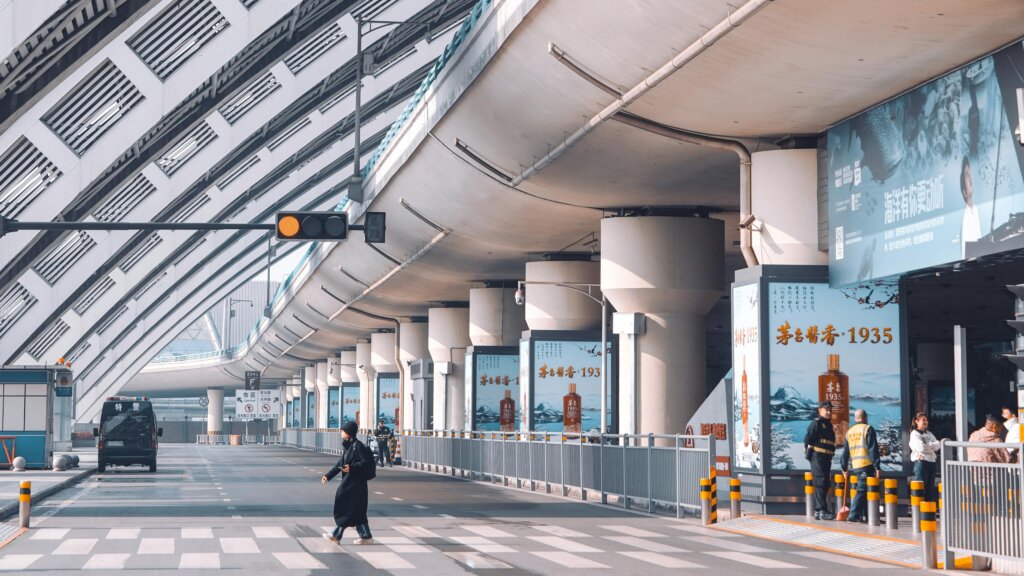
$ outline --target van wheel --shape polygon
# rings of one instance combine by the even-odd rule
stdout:
[[[155,473],[157,470],[157,466],[155,458],[154,460],[152,460],[149,466],[149,471]]]
[[[101,460],[99,460],[97,468],[99,473],[104,473],[106,468],[106,463]]]

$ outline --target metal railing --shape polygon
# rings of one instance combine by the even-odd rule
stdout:
[[[1024,523],[1022,519],[1022,478],[1024,474],[1024,463],[999,463],[970,461],[978,456],[977,450],[1021,450],[1022,444],[963,442],[944,441],[941,448],[943,489],[942,526],[946,566],[953,566],[953,553],[967,554],[996,559],[1024,560]]]
[[[201,445],[271,445],[281,444],[281,436],[275,435],[197,435],[196,444]]]

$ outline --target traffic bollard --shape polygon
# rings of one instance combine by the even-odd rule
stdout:
[[[23,481],[20,483],[19,498],[19,508],[20,528],[29,528],[30,526],[31,489],[31,481]]]
[[[941,513],[943,508],[943,486],[942,482],[937,483],[938,501],[938,512]]]
[[[937,568],[936,517],[936,502],[924,502],[920,503],[921,513],[920,529],[922,534],[922,567],[926,569],[933,569]]]
[[[718,490],[717,481],[717,469],[712,465],[709,470],[710,494],[710,522],[713,524],[717,523],[717,494]]]
[[[867,514],[869,526],[880,526],[879,509],[879,479],[870,475],[867,479]]]
[[[834,494],[836,498],[835,511],[837,515],[841,509],[845,506],[845,478],[843,474],[835,474],[834,479],[835,487]]]
[[[884,479],[884,498],[886,522],[887,529],[895,530],[898,529],[897,496],[897,479]]]
[[[741,515],[741,481],[737,478],[730,478],[730,493],[731,515],[731,519],[738,519]]]
[[[804,475],[805,509],[805,514],[808,519],[813,519],[815,514],[814,503],[814,497],[813,476],[811,472],[805,472]]]
[[[707,478],[702,478],[699,480],[700,488],[701,512],[701,525],[707,525],[711,524],[711,481]]]
[[[910,496],[912,519],[913,529],[913,533],[917,534],[921,532],[920,518],[920,504],[922,503],[924,494],[924,485],[923,481],[911,481],[910,486]]]

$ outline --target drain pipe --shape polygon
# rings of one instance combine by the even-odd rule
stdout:
[[[401,325],[400,321],[396,318],[380,315],[357,308],[349,305],[346,309],[366,317],[386,322],[390,322],[394,325],[395,333],[394,361],[399,373],[400,401],[400,408],[404,405],[405,391],[405,369],[401,362],[400,353],[400,345]],[[399,429],[400,424],[404,417],[403,411],[399,409],[399,420],[396,424],[396,429]]]
[[[773,0],[750,0],[715,26],[703,34],[694,42],[657,70],[600,112],[585,122],[582,126],[546,155],[510,181],[512,188],[517,186],[543,168],[571,147],[600,124],[623,110],[643,95],[663,81],[676,71],[698,56],[720,39],[739,26],[754,14]]]
[[[751,212],[752,197],[751,186],[751,154],[745,145],[738,141],[690,132],[662,124],[625,112],[620,112],[611,118],[621,123],[678,141],[734,152],[738,156],[740,165],[740,212],[739,216],[740,238],[740,248],[748,268],[759,264],[752,246],[752,232],[750,223],[753,219]]]

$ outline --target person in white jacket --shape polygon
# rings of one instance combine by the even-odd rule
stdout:
[[[1005,442],[1010,443],[1021,443],[1020,432],[1020,426],[1014,410],[1008,407],[1002,407],[1002,416],[1005,420],[1004,425],[1006,429]],[[1008,449],[1014,462],[1019,456],[1019,449]]]
[[[909,444],[911,451],[911,460],[914,466],[914,480],[924,482],[924,500],[930,502],[937,502],[936,478],[937,468],[937,457],[941,447],[940,443],[928,429],[928,417],[923,413],[918,413],[913,420],[913,427],[910,434]]]

